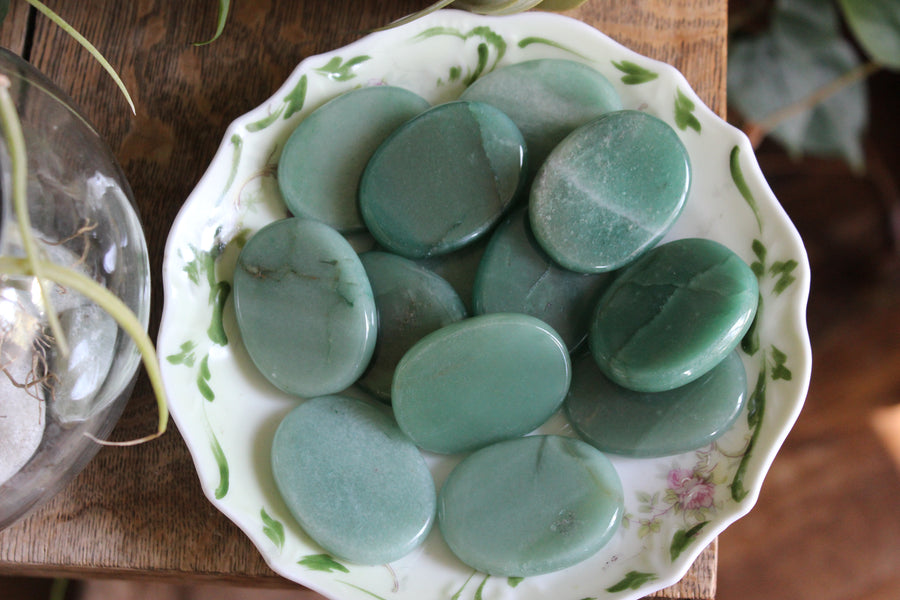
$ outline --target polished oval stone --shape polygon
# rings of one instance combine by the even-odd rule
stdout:
[[[387,249],[412,259],[448,252],[467,244],[485,233],[501,216],[513,200],[522,179],[525,151],[522,135],[513,122],[498,109],[484,103],[456,101],[436,106],[403,125],[382,144],[372,157],[362,177],[360,187],[360,207],[363,218],[371,233]]]
[[[374,251],[363,254],[360,258],[368,276],[374,295],[378,318],[378,332],[374,353],[368,369],[358,383],[382,400],[390,400],[392,382],[394,370],[406,351],[427,334],[467,316],[466,308],[452,286],[439,276],[410,260],[390,253]]]
[[[338,558],[360,564],[382,564],[403,557],[423,541],[433,524],[436,505],[436,494],[433,479],[419,450],[399,429],[385,410],[356,399],[338,396],[325,396],[306,401],[290,412],[278,426],[272,443],[272,465],[275,482],[288,508],[308,535],[328,552]]]
[[[664,391],[684,385],[708,372],[732,351],[749,328],[755,314],[759,296],[757,279],[748,265],[735,253],[723,245],[708,239],[691,238],[678,240],[656,247],[629,266],[608,288],[598,304],[589,337],[592,354],[603,372],[619,385],[638,391]]]
[[[252,236],[240,253],[234,273],[233,296],[238,326],[247,352],[261,373],[280,389],[299,396],[315,396],[337,392],[352,384],[363,372],[370,360],[376,340],[376,311],[372,290],[360,260],[347,241],[334,229],[320,222],[295,217],[272,222]]]
[[[431,105],[421,96],[402,88],[390,86],[371,86],[347,92],[322,105],[307,116],[289,136],[278,163],[277,180],[286,204],[293,215],[322,221],[342,231],[358,230],[364,228],[358,205],[358,190],[361,174],[375,150],[400,125],[428,109]]]
[[[533,174],[559,142],[576,128],[607,112],[623,109],[618,93],[606,77],[589,66],[566,59],[539,59],[505,66],[479,78],[463,92],[460,99],[485,102],[500,109],[511,118],[521,131],[526,142],[528,154],[529,171]]]
[[[728,431],[739,416],[747,397],[747,380],[743,363],[737,351],[732,351],[725,359],[703,376],[681,387],[661,392],[636,392],[615,384],[604,375],[590,354],[584,353],[573,360],[573,379],[565,403],[566,412],[570,422],[580,437],[603,452],[636,457],[657,457],[692,451],[707,445]]]
[[[474,242],[452,252],[415,260],[417,263],[435,273],[450,283],[457,292],[465,305],[469,314],[474,314],[473,299],[474,282],[479,264],[489,241],[491,236],[485,235]]]
[[[474,450],[494,442],[527,434],[545,422],[559,407],[568,389],[571,372],[569,357],[565,344],[548,325],[528,315],[498,313],[469,318],[449,325],[428,335],[411,348],[396,368],[392,390],[394,414],[402,430],[421,447],[430,451],[450,454]]]
[[[690,166],[687,151],[672,128],[661,120],[648,114],[632,110],[607,113],[576,130],[555,148],[536,175],[530,194],[529,205],[531,223],[536,239],[550,256],[564,267],[581,272],[601,272],[616,269],[628,263],[657,243],[676,221],[687,198],[690,185]]]
[[[591,446],[574,438],[540,435],[501,442],[478,451],[464,459],[452,472],[442,487],[438,502],[438,522],[443,537],[455,555],[464,563],[478,570],[492,575],[526,577],[555,571],[574,565],[591,556],[606,544],[618,528],[624,511],[622,484],[609,459]]]
[[[594,308],[601,293],[610,281],[610,273],[584,274],[564,269],[552,261],[535,241],[528,222],[527,209],[518,210],[506,218],[493,234],[477,271],[473,295],[476,314],[500,312],[517,312],[531,315],[544,321],[562,337],[570,351],[586,339]]]

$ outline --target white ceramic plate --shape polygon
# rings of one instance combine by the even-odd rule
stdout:
[[[441,11],[403,27],[370,35],[344,48],[304,60],[269,101],[232,123],[214,160],[181,211],[171,231],[164,261],[165,308],[158,343],[173,417],[190,448],[204,492],[210,501],[245,532],[274,571],[334,599],[406,599],[410,600],[639,598],[678,581],[709,541],[752,508],[770,464],[801,409],[810,377],[811,356],[804,316],[809,287],[808,261],[800,238],[763,179],[747,139],[705,107],[682,76],[670,66],[636,55],[580,21],[541,12],[507,17],[484,17],[457,11]],[[237,252],[248,236],[268,222],[286,216],[274,176],[279,153],[289,133],[311,111],[330,98],[355,87],[385,83],[409,88],[435,103],[455,99],[473,78],[507,64],[548,56],[584,62],[606,75],[621,94],[625,107],[648,111],[669,123],[679,134],[691,157],[695,178],[686,208],[668,239],[699,235],[724,243],[752,265],[760,280],[761,302],[757,325],[743,354],[753,397],[734,429],[714,443],[694,452],[659,459],[612,459],[625,486],[626,518],[607,547],[583,563],[560,572],[518,580],[475,573],[452,556],[435,527],[423,547],[389,566],[349,565],[325,554],[296,524],[277,493],[269,464],[270,442],[278,422],[299,400],[280,393],[255,371],[242,346],[228,294]],[[453,465],[453,459],[428,456],[439,486]],[[564,419],[557,415],[542,431],[569,432]]]

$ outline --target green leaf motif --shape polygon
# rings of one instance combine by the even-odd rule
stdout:
[[[796,260],[791,259],[786,261],[777,261],[773,263],[769,270],[771,274],[778,276],[778,279],[774,287],[775,294],[780,294],[792,284],[796,279],[791,273],[799,266]]]
[[[524,577],[508,577],[507,580],[508,585],[513,588],[517,587],[524,579]]]
[[[321,67],[315,69],[315,71],[335,81],[343,82],[354,78],[356,75],[353,71],[355,67],[364,62],[372,58],[367,55],[362,55],[351,58],[345,62],[342,58],[335,56],[327,63]]]
[[[208,354],[201,360],[196,382],[199,390],[201,394],[207,401],[211,402],[215,400],[215,395],[208,382],[211,380],[211,374],[208,365]]]
[[[689,99],[679,88],[675,101],[675,122],[677,127],[683,131],[690,127],[698,133],[701,133],[701,125],[699,121],[693,113],[695,106],[694,102]]]
[[[329,573],[336,571],[346,573],[350,572],[345,566],[338,562],[328,554],[305,555],[297,564],[305,567],[311,570],[327,572]]]
[[[477,589],[473,597],[473,600],[483,600],[483,590],[487,582],[491,575],[486,575]]]
[[[787,358],[786,354],[773,345],[771,349],[773,363],[771,376],[773,381],[776,380],[781,380],[790,381],[792,378],[792,371],[786,367]]]
[[[273,123],[278,120],[284,110],[286,105],[282,104],[279,108],[269,114],[265,117],[257,121],[248,124],[246,128],[250,132],[257,132],[262,130],[269,126]]]
[[[211,318],[211,322],[207,330],[207,334],[210,340],[219,345],[224,346],[228,344],[228,338],[224,326],[223,317],[225,304],[230,295],[231,289],[231,285],[225,281],[220,281],[214,286],[215,290],[215,296],[213,302],[213,313]]]
[[[341,583],[364,593],[373,598],[377,600],[386,600],[386,599],[362,587],[347,581],[339,581]]]
[[[900,4],[895,0],[839,0],[839,4],[850,28],[857,40],[869,56],[876,62],[893,69],[900,69]]]
[[[427,29],[415,36],[414,41],[421,41],[437,36],[446,35],[456,37],[464,41],[474,38],[481,38],[482,42],[477,46],[477,63],[475,69],[466,76],[463,81],[467,86],[483,74],[494,69],[505,54],[507,49],[507,44],[504,38],[486,26],[478,26],[465,33],[456,28],[439,26]],[[451,66],[450,71],[449,81],[459,80],[462,74],[462,68],[458,66]],[[491,47],[495,50],[495,56],[493,62],[489,64]]]
[[[752,356],[758,352],[760,347],[759,326],[763,300],[762,294],[758,294],[758,298],[757,311],[748,330],[741,341],[741,348],[747,355]]]
[[[166,356],[166,360],[173,365],[183,365],[187,367],[192,367],[195,363],[196,358],[193,351],[197,346],[196,342],[188,341],[179,346],[180,352]]]
[[[655,574],[651,573],[635,571],[629,571],[621,581],[610,587],[606,588],[607,593],[615,593],[629,590],[636,590],[645,584],[658,578]]]
[[[243,139],[238,134],[233,134],[230,139],[230,142],[233,148],[232,160],[229,174],[224,187],[217,202],[217,204],[221,202],[225,195],[234,183],[240,162],[242,153],[243,143]]]
[[[562,50],[577,57],[587,60],[587,57],[568,47],[561,43],[541,37],[531,36],[530,37],[526,37],[519,41],[518,47],[523,49],[533,44],[540,44],[545,45]]]
[[[740,147],[736,145],[731,150],[729,161],[730,172],[733,181],[740,193],[751,209],[756,219],[759,230],[762,231],[762,224],[760,212],[755,199],[744,177],[740,162]],[[755,245],[758,240],[754,240]]]
[[[670,546],[670,557],[673,563],[687,547],[693,542],[697,535],[710,521],[702,521],[687,529],[683,529],[676,531]]]
[[[625,74],[620,80],[627,85],[631,85],[642,84],[658,78],[658,73],[646,69],[630,61],[624,60],[619,62],[611,61],[614,67]]]
[[[223,450],[215,434],[210,431],[210,443],[213,454],[218,466],[220,479],[219,484],[214,493],[215,499],[222,499],[227,495],[229,488],[229,468],[227,460]]]
[[[284,99],[286,107],[284,111],[284,118],[287,119],[302,109],[305,103],[308,84],[308,79],[305,73],[301,78],[297,85]]]
[[[263,533],[280,549],[282,549],[285,541],[285,536],[283,524],[279,521],[273,518],[266,512],[265,508],[261,508],[260,514],[263,524]]]
[[[740,503],[749,493],[744,484],[744,479],[748,465],[759,436],[765,409],[767,374],[765,366],[765,357],[763,357],[762,367],[758,376],[755,388],[748,401],[748,412],[747,421],[752,433],[746,449],[736,470],[734,477],[730,486],[732,499]]]

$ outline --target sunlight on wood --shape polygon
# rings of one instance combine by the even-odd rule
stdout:
[[[900,404],[889,407],[878,408],[874,411],[871,417],[871,425],[880,441],[883,443],[899,472],[900,470]]]

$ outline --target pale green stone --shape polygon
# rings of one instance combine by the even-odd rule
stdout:
[[[535,237],[547,253],[562,266],[580,272],[604,272],[622,267],[656,244],[676,221],[687,198],[690,185],[690,166],[687,151],[672,128],[656,117],[633,109],[607,113],[576,130],[555,148],[536,175],[529,197],[530,220]]]
[[[498,109],[483,103],[455,101],[436,106],[403,125],[382,144],[372,157],[362,176],[359,195],[361,214],[372,235],[389,251],[411,258],[420,258],[452,251],[473,241],[487,232],[500,218],[512,201],[523,179],[525,153],[524,140],[513,122]]]
[[[449,283],[437,275],[408,259],[385,252],[373,251],[360,256],[373,290],[378,317],[378,332],[374,353],[368,369],[358,383],[382,400],[390,400],[394,370],[406,351],[427,334],[467,316],[466,309],[456,292]]]
[[[305,532],[327,552],[340,559],[361,564],[382,564],[401,558],[423,542],[433,524],[436,505],[436,494],[433,479],[421,454],[412,442],[400,431],[387,411],[359,400],[338,396],[325,396],[306,401],[287,415],[276,430],[272,445],[272,465],[275,482],[287,506]]]
[[[438,503],[438,519],[441,532],[449,547],[461,561],[477,570],[493,575],[516,577],[529,577],[563,569],[589,558],[608,542],[619,526],[624,510],[623,489],[618,475],[610,462],[602,453],[580,440],[558,436],[529,436],[489,446],[465,458],[451,473],[441,490]]]
[[[319,107],[307,116],[289,136],[279,159],[277,174],[278,183],[286,204],[293,215],[322,221],[342,231],[358,230],[365,227],[358,208],[357,194],[361,174],[375,150],[397,127],[430,107],[429,103],[417,94],[401,88],[389,86],[372,86],[347,92]]]
[[[428,335],[411,348],[396,368],[392,390],[392,400],[395,416],[402,430],[421,447],[434,452],[451,454],[474,450],[494,442],[527,434],[545,422],[559,407],[568,389],[571,372],[568,352],[559,335],[543,322],[527,315],[498,313],[469,318],[449,325]]]
[[[558,332],[571,351],[586,339],[593,311],[600,294],[610,281],[610,273],[584,274],[564,269],[552,261],[535,241],[528,222],[527,210],[519,209],[504,220],[493,234],[478,269],[473,294],[476,314],[499,312],[520,312],[541,319]]]
[[[510,117],[522,133],[527,145],[529,170],[533,175],[554,147],[573,130],[606,112],[622,109],[622,103],[616,90],[606,77],[589,66],[566,59],[539,59],[509,65],[495,70],[477,80],[462,93],[461,99],[485,102],[497,107]]]
[[[376,340],[376,311],[372,290],[360,260],[347,241],[334,229],[320,222],[298,218],[288,218],[271,223],[252,236],[240,253],[234,273],[233,293],[236,316],[243,343],[251,359],[265,377],[282,390],[300,396],[314,396],[338,392],[354,383],[368,365]]]
[[[567,416],[580,437],[604,452],[636,457],[657,457],[692,451],[707,445],[729,431],[741,412],[747,397],[747,380],[743,363],[737,351],[733,351],[719,364],[703,376],[683,386],[663,392],[636,392],[615,384],[602,373],[591,355],[586,353],[573,360],[573,379],[565,404]]]
[[[597,364],[607,376],[620,385],[638,391],[664,391],[682,386],[700,377],[722,361],[736,346],[749,328],[755,315],[759,295],[757,279],[750,267],[735,253],[720,243],[707,239],[691,238],[674,241],[654,248],[625,269],[604,293],[598,305],[589,336],[590,347]]]

